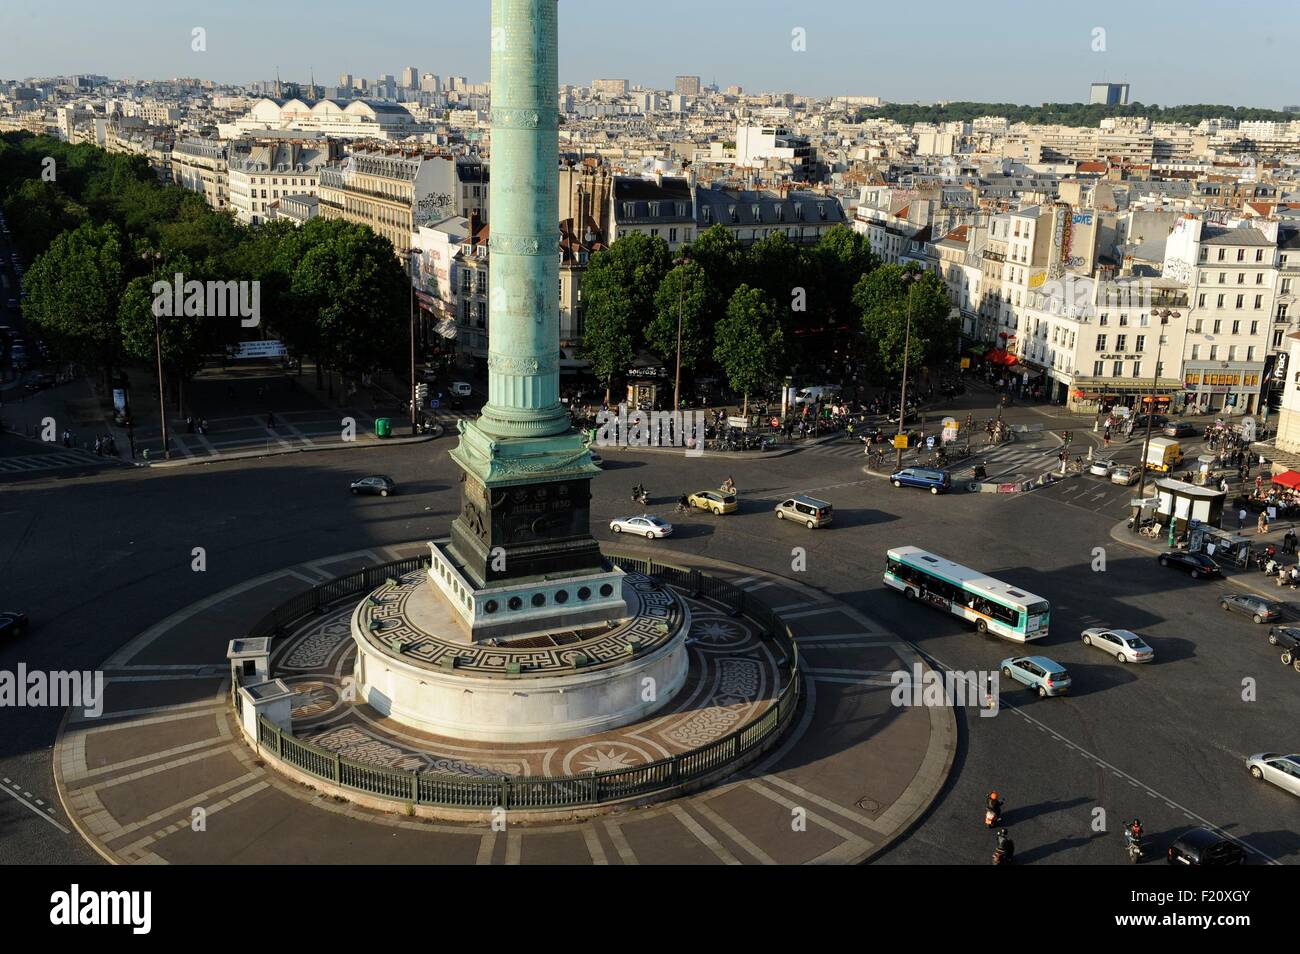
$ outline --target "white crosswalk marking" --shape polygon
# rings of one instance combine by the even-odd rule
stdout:
[[[106,464],[112,462],[113,458],[103,458],[81,450],[65,450],[45,454],[0,458],[0,473],[25,473],[91,464]]]

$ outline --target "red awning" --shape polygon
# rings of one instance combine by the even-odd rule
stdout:
[[[1292,489],[1300,487],[1300,472],[1289,470],[1275,476],[1271,479],[1273,483]]]

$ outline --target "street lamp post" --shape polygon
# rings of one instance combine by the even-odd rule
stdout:
[[[154,315],[156,360],[159,394],[161,434],[165,459],[170,460],[170,449],[167,429],[163,372],[161,358],[161,342],[160,319],[156,309]]]
[[[411,432],[413,436],[417,433],[417,393],[416,370],[415,319],[415,306],[416,256],[422,254],[422,250],[412,247],[408,252],[409,257],[410,281],[409,335],[410,341],[409,355],[410,361],[410,380],[409,389]]]
[[[905,425],[907,380],[910,349],[910,330],[912,314],[912,291],[914,283],[919,280],[919,273],[913,272],[905,272],[902,277],[902,281],[906,289],[906,323],[904,361],[900,394],[900,403],[898,429],[895,441],[896,449],[896,470],[902,470],[903,445],[903,437]]]
[[[675,412],[681,409],[680,394],[680,380],[683,327],[683,306],[685,274],[683,273],[682,280],[679,284],[679,303],[676,342],[676,363],[673,410]],[[684,266],[690,264],[691,260],[687,255],[674,260],[674,266]]]
[[[1139,464],[1139,480],[1137,496],[1138,503],[1135,507],[1133,529],[1136,534],[1141,529],[1141,503],[1144,492],[1147,462],[1147,457],[1155,410],[1163,342],[1163,330],[1169,318],[1180,318],[1179,312],[1166,309],[1157,309],[1152,312],[1152,316],[1159,318],[1157,342],[1157,351],[1150,404],[1146,414],[1146,428],[1141,458]],[[1170,521],[1172,526],[1174,518],[1171,510]]]

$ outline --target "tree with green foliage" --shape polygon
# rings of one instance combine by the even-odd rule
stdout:
[[[613,381],[628,368],[643,340],[644,333],[656,317],[655,293],[671,267],[671,256],[666,242],[661,238],[635,232],[622,236],[609,247],[592,256],[583,278],[583,293],[585,312],[584,354],[591,360],[594,374],[606,387],[606,401],[611,400]]]
[[[650,350],[665,361],[668,367],[676,366],[679,314],[681,326],[681,367],[692,370],[712,349],[711,329],[708,319],[715,312],[717,293],[703,267],[692,259],[670,269],[658,287],[655,298],[656,316],[645,330],[645,337]]]
[[[700,264],[713,283],[720,297],[719,311],[715,318],[720,319],[731,296],[744,278],[745,251],[732,232],[719,223],[698,234],[694,242],[685,247],[683,254]]]
[[[112,223],[98,226],[88,222],[57,236],[46,251],[33,262],[23,284],[29,296],[24,305],[24,315],[43,335],[50,339],[59,353],[98,367],[104,373],[106,381],[119,352],[120,334],[117,322],[119,304],[126,280],[125,253],[120,232]]]
[[[403,346],[409,330],[409,280],[389,241],[364,226],[336,220],[323,223],[309,236],[313,241],[293,271],[289,291],[308,314],[314,315],[318,337],[318,354],[327,366],[342,373],[346,382],[355,382],[363,374],[383,366],[402,366],[396,358],[405,353]]]
[[[743,284],[736,289],[728,304],[726,317],[718,324],[715,334],[715,359],[723,369],[731,389],[743,395],[742,413],[747,416],[749,395],[767,385],[775,376],[784,345],[784,335],[775,315],[775,305],[761,290]]]
[[[960,327],[953,317],[944,285],[934,273],[896,265],[884,265],[863,276],[854,291],[853,300],[860,310],[868,344],[866,356],[869,375],[882,382],[902,372],[905,351],[911,368],[930,367],[954,354]],[[902,280],[906,273],[920,273],[920,279],[910,284]],[[910,336],[907,330],[910,311]]]

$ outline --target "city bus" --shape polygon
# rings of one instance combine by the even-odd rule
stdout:
[[[903,592],[908,599],[919,600],[972,622],[980,633],[991,633],[1013,641],[1026,642],[1044,637],[1048,634],[1050,607],[1047,600],[1006,583],[918,548],[909,546],[889,549],[882,581],[887,585]]]

